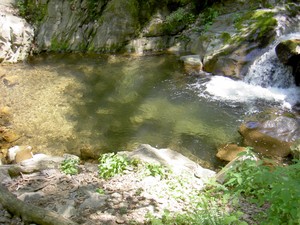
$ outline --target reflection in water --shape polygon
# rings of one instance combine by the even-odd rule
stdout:
[[[188,78],[180,73],[181,69],[176,60],[175,56],[151,56],[139,58],[135,58],[116,56],[91,56],[75,54],[71,55],[43,55],[32,59],[25,65],[14,66],[14,70],[8,71],[6,77],[18,75],[18,84],[12,87],[4,86],[0,94],[5,94],[4,104],[9,105],[14,113],[13,122],[15,128],[26,135],[20,142],[31,145],[38,151],[50,152],[57,154],[64,152],[79,153],[80,148],[90,148],[95,151],[104,152],[123,150],[132,150],[140,144],[145,143],[161,148],[169,147],[188,155],[194,155],[213,164],[216,163],[215,155],[217,146],[232,141],[236,141],[239,137],[237,130],[239,124],[238,119],[245,112],[243,107],[231,107],[215,101],[211,102],[204,98],[199,98],[195,90],[188,88],[188,84],[195,82],[194,78]]]

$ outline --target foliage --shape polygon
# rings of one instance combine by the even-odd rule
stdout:
[[[99,195],[104,195],[105,194],[105,190],[101,188],[97,188],[96,191]]]
[[[165,211],[162,217],[158,218],[152,215],[148,215],[148,224],[159,225],[165,224],[170,225],[177,224],[175,225],[230,224],[237,224],[244,225],[248,224],[240,218],[244,214],[238,210],[239,206],[239,199],[242,198],[251,203],[257,204],[258,208],[262,206],[268,206],[266,210],[262,210],[262,214],[255,218],[261,224],[299,224],[300,220],[300,214],[299,210],[300,200],[300,161],[296,161],[293,165],[277,167],[271,167],[264,164],[264,161],[257,161],[253,159],[253,154],[249,147],[247,152],[240,155],[245,160],[226,174],[226,184],[219,184],[213,181],[206,186],[205,190],[199,191],[197,195],[193,197],[190,205],[192,210],[180,214],[176,214]]]
[[[145,166],[145,175],[148,176],[154,176],[154,177],[158,176],[162,179],[163,179],[167,178],[171,171],[166,167],[158,164],[154,164],[146,163]]]
[[[105,179],[111,178],[112,177],[123,172],[130,165],[130,161],[125,157],[115,153],[105,153],[107,154],[102,154],[100,158],[99,159],[98,170],[99,168],[99,176]]]
[[[195,20],[195,16],[191,13],[187,12],[184,8],[180,7],[175,11],[170,14],[170,15],[166,17],[166,20],[164,28],[165,31],[171,33],[175,33],[179,31],[185,27],[189,24],[193,23]]]
[[[78,159],[68,158],[70,159],[65,159],[61,164],[60,168],[63,173],[73,175],[78,174],[78,167],[79,161]]]
[[[37,24],[41,23],[41,22],[46,14],[47,10],[47,5],[45,4],[35,2],[37,1],[29,0],[17,0],[16,3],[16,7],[18,8],[20,16],[26,19],[29,23],[37,25]]]
[[[210,7],[206,9],[202,12],[201,16],[202,14],[202,19],[201,24],[204,25],[204,31],[207,31],[212,24],[213,24],[214,20],[218,17],[219,13],[217,10],[212,7]]]
[[[239,36],[248,36],[249,41],[256,41],[261,39],[265,42],[268,38],[269,35],[272,37],[274,36],[269,34],[272,33],[277,24],[277,20],[274,17],[274,13],[272,12],[267,11],[263,10],[258,10],[254,11],[250,11],[241,17],[237,17],[235,20],[235,28],[242,34]]]
[[[246,223],[239,220],[242,214],[240,211],[234,212],[228,212],[227,206],[229,203],[230,197],[228,194],[224,194],[223,186],[216,183],[212,183],[206,190],[199,191],[195,197],[194,195],[194,202],[191,202],[190,209],[185,213],[172,213],[166,209],[160,219],[150,214],[147,214],[148,224],[157,225],[174,225],[172,224],[181,225],[223,225],[230,224],[245,225]],[[221,186],[222,188],[218,187]]]
[[[252,202],[260,206],[268,203],[270,206],[262,217],[265,220],[260,224],[298,224],[300,221],[300,213],[298,209],[300,204],[300,161],[296,161],[295,164],[288,166],[271,168],[263,164],[262,161],[258,162],[248,159],[244,163],[228,174],[227,181],[225,185],[230,189],[230,193],[240,194],[244,196]]]

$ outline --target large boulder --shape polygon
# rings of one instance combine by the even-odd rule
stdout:
[[[282,63],[288,65],[292,66],[293,70],[293,75],[295,78],[295,82],[298,87],[300,84],[300,39],[294,39],[292,40],[288,40],[280,42],[275,48],[277,56]]]
[[[240,134],[243,136],[245,145],[253,147],[255,151],[265,156],[272,157],[285,157],[291,154],[291,147],[296,140],[300,138],[300,120],[299,116],[293,115],[294,116],[288,115],[272,113],[264,116],[264,119],[258,118],[262,115],[257,115],[256,119],[254,118],[242,124],[239,129]]]
[[[223,13],[217,16],[208,27],[205,23],[204,25],[204,32],[197,36],[196,34],[190,33],[191,41],[189,42],[187,51],[198,54],[203,56],[204,71],[210,72],[213,74],[242,78],[242,75],[246,73],[248,68],[258,56],[262,54],[262,49],[271,43],[274,39],[277,27],[276,12],[268,9],[263,9],[259,8],[249,11],[246,2],[240,3],[228,1],[224,6],[216,6],[214,11]],[[234,6],[238,10],[233,13],[229,10]],[[205,15],[204,16],[203,20],[206,20]]]
[[[121,152],[122,154],[126,154],[129,158],[134,159],[138,159],[144,162],[158,164],[165,166],[169,168],[176,174],[180,174],[185,173],[190,175],[195,176],[202,180],[206,180],[211,177],[215,175],[215,172],[211,170],[202,167],[193,161],[179,153],[170,149],[157,149],[147,144],[144,144],[134,151],[130,152]]]
[[[188,74],[193,74],[197,75],[200,71],[202,71],[203,66],[201,60],[200,56],[198,55],[188,55],[180,57],[180,61],[182,61],[184,66],[185,72]]]
[[[34,30],[32,26],[27,23],[25,19],[15,16],[15,11],[8,5],[14,1],[5,1],[0,4],[0,63],[14,63],[26,59],[30,51],[32,46],[32,42],[34,38]]]

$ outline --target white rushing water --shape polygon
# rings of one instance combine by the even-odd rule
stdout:
[[[213,76],[207,83],[197,83],[193,85],[193,88],[199,89],[202,95],[208,96],[213,99],[222,101],[244,103],[249,103],[258,100],[275,102],[285,108],[291,109],[300,99],[300,88],[295,86],[291,68],[282,64],[278,59],[275,52],[275,47],[280,41],[295,38],[300,38],[300,32],[283,36],[271,45],[267,51],[257,59],[254,62],[250,67],[246,75],[243,80],[236,81],[226,77],[220,76]]]

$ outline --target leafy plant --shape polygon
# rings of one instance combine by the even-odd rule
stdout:
[[[154,177],[158,176],[162,179],[167,178],[171,171],[166,167],[161,165],[157,164],[146,163],[145,166],[145,175],[148,176],[154,176]]]
[[[185,27],[189,24],[193,23],[195,20],[195,16],[191,13],[187,12],[184,8],[181,7],[176,10],[177,11],[172,12],[169,16],[166,17],[166,21],[164,26],[164,30],[167,32],[171,33],[175,33],[179,31]]]
[[[265,204],[269,205],[265,213],[261,216],[263,220],[260,224],[299,224],[300,220],[300,213],[298,209],[300,204],[300,161],[295,161],[294,165],[285,166],[271,167],[264,165],[263,161],[257,162],[249,159],[247,160],[232,172],[228,174],[227,181],[225,184],[229,189],[231,194],[236,193],[241,194],[251,202],[261,206]]]
[[[105,194],[105,190],[101,188],[97,188],[96,191],[98,194],[103,195]]]
[[[63,173],[73,175],[78,174],[78,168],[79,160],[71,158],[69,159],[65,159],[61,164],[60,168]]]
[[[18,8],[20,16],[21,16],[27,20],[29,22],[33,24],[39,24],[43,19],[47,12],[47,4],[38,3],[34,0],[17,0],[15,6]]]
[[[216,18],[217,16],[218,18],[219,12],[217,10],[212,7],[208,7],[210,8],[205,9],[202,14],[202,19],[201,23],[204,27],[204,31],[207,31],[209,28],[213,23]]]
[[[103,154],[99,159],[98,169],[99,175],[99,176],[105,179],[111,178],[112,177],[123,172],[129,166],[130,162],[128,159],[123,156],[113,153],[105,153],[107,154]]]

